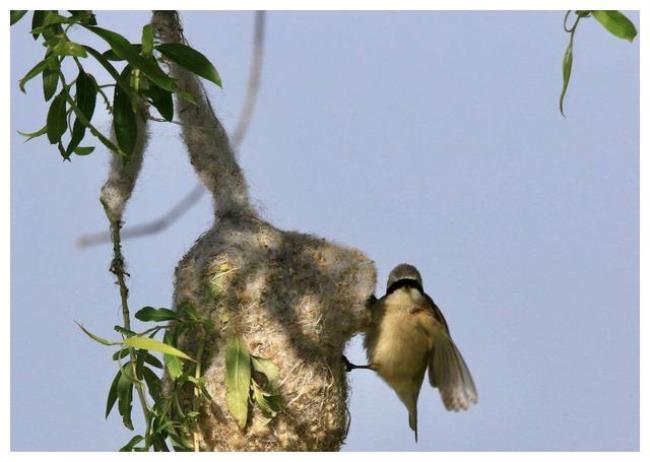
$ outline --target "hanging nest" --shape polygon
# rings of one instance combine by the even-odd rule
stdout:
[[[365,304],[373,292],[376,281],[376,272],[373,262],[361,252],[311,235],[280,230],[260,218],[250,204],[246,183],[223,128],[213,112],[200,84],[193,75],[170,62],[170,70],[180,89],[196,98],[196,104],[176,97],[177,112],[183,125],[183,138],[198,176],[213,196],[216,223],[200,237],[176,268],[174,304],[191,303],[199,313],[211,320],[213,324],[204,355],[206,387],[212,399],[201,406],[199,420],[201,449],[230,451],[307,450],[323,451],[338,450],[344,441],[349,424],[347,405],[348,387],[341,357],[349,338],[367,328],[370,316]],[[271,360],[279,370],[279,393],[282,403],[280,411],[271,419],[255,406],[250,406],[246,426],[241,429],[230,413],[226,401],[224,342],[231,337],[238,337],[251,354]],[[154,12],[152,22],[162,42],[183,42],[182,28],[175,12]],[[185,336],[180,339],[179,347],[191,354],[196,350],[196,339]]]

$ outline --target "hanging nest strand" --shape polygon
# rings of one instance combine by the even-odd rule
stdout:
[[[196,100],[196,105],[176,97],[177,113],[182,123],[182,136],[197,174],[213,197],[215,221],[212,227],[198,239],[176,268],[174,306],[189,302],[202,314],[213,321],[214,328],[206,346],[205,378],[212,401],[200,409],[200,446],[202,450],[240,451],[301,450],[328,451],[338,450],[344,441],[349,423],[347,407],[348,386],[341,356],[349,339],[367,327],[370,317],[365,303],[374,291],[376,280],[375,264],[360,251],[307,234],[280,230],[260,218],[250,203],[247,185],[223,127],[217,118],[197,78],[173,63],[169,63],[170,71],[181,90],[190,93]],[[226,402],[224,345],[227,337],[239,337],[251,354],[272,360],[281,373],[279,390],[284,406],[277,416],[269,421],[258,408],[250,405],[247,425],[242,431],[230,414]],[[168,11],[155,11],[152,22],[162,42],[184,42],[182,29],[177,13]],[[191,354],[196,347],[196,339],[183,337],[179,346]]]

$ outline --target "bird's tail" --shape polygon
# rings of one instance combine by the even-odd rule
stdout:
[[[419,392],[419,388],[414,392],[413,387],[406,387],[402,388],[396,388],[395,390],[398,396],[403,403],[406,407],[408,411],[409,415],[409,427],[414,431],[415,435],[415,440],[417,443],[418,437],[417,420],[417,403]]]
[[[438,388],[444,405],[447,410],[456,411],[465,410],[478,401],[478,396],[475,385],[470,372],[460,352],[450,337],[445,332],[439,332],[434,339],[433,351],[429,365],[429,378],[431,385]]]
[[[409,410],[409,424],[410,428],[414,431],[415,439],[416,444],[418,440],[417,419],[417,407],[415,407],[411,410]]]

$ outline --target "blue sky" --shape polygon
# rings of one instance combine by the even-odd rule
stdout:
[[[352,425],[344,450],[639,450],[639,45],[614,38],[592,20],[582,21],[576,34],[574,68],[563,120],[557,107],[561,81],[561,60],[568,38],[562,29],[563,12],[271,13],[267,17],[267,44],[261,91],[252,126],[239,155],[261,215],[283,228],[311,232],[361,249],[377,262],[380,294],[391,267],[406,260],[420,267],[427,290],[441,308],[475,377],[481,402],[465,414],[446,413],[437,394],[425,384],[420,399],[420,441],[415,445],[403,406],[379,377],[362,370],[350,375]],[[107,227],[97,196],[105,175],[108,155],[101,147],[92,155],[66,164],[44,138],[25,143],[15,130],[30,131],[42,127],[46,109],[38,80],[28,84],[28,95],[20,94],[16,83],[43,51],[28,35],[25,19],[11,30],[11,446],[13,450],[115,450],[130,438],[115,415],[104,421],[105,396],[115,371],[109,353],[80,334],[74,320],[107,337],[120,318],[117,290],[107,269],[111,256],[108,245],[79,251],[73,243],[80,234]],[[225,88],[209,90],[226,128],[233,128],[244,96],[252,34],[253,13],[183,13],[188,39],[217,65]],[[126,242],[132,306],[170,306],[174,265],[211,222],[210,202],[207,197],[164,234]],[[143,171],[125,218],[128,224],[156,217],[190,189],[196,181],[174,125],[155,124]],[[99,22],[137,41],[147,12],[99,13]],[[363,362],[361,338],[354,338],[347,352],[352,361]],[[98,126],[107,128],[110,120],[103,115]],[[631,11],[630,18],[638,25],[639,15]],[[45,431],[34,433],[34,421]]]

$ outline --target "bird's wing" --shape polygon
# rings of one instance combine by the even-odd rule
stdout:
[[[449,334],[449,330],[448,325],[441,311],[430,296],[424,292],[424,296],[428,303],[435,318],[438,322],[444,326],[445,331]]]
[[[478,396],[475,385],[470,372],[460,352],[449,335],[440,329],[434,335],[432,349],[429,360],[429,380],[431,385],[438,388],[444,405],[447,410],[456,411],[465,410],[478,401]]]

